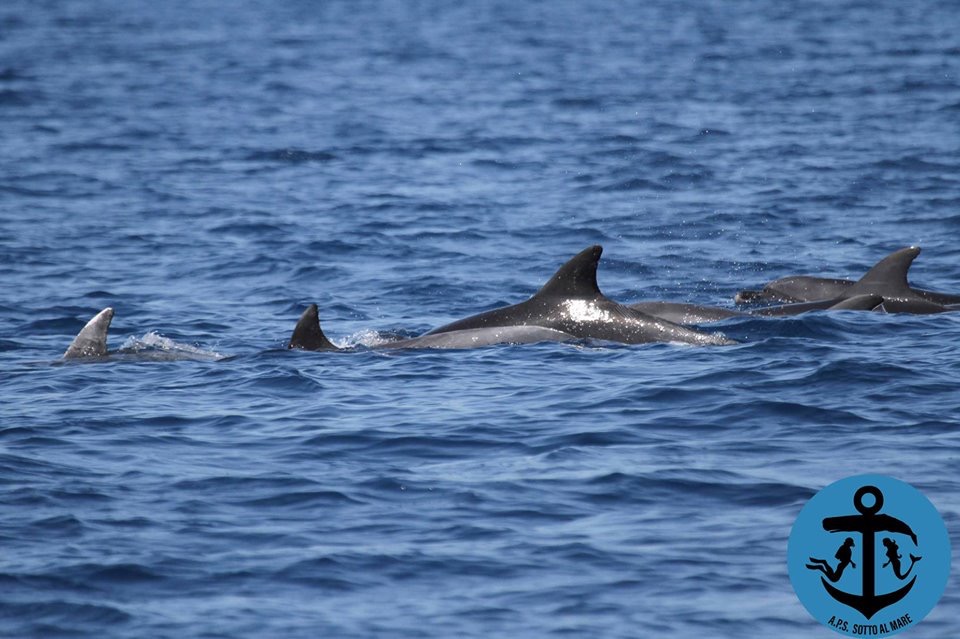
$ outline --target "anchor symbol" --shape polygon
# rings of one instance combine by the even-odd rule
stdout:
[[[867,620],[881,610],[903,599],[911,590],[916,580],[916,576],[906,585],[895,591],[883,594],[876,594],[876,533],[886,531],[908,535],[916,546],[917,542],[916,535],[905,522],[886,514],[878,514],[884,503],[883,493],[876,487],[869,484],[857,490],[853,499],[854,508],[861,514],[825,518],[822,523],[825,530],[829,532],[854,532],[862,534],[862,561],[863,565],[862,584],[862,594],[858,595],[839,590],[821,576],[821,581],[828,594],[836,600],[862,613]],[[863,497],[868,494],[874,496],[874,502],[870,507],[863,504]]]

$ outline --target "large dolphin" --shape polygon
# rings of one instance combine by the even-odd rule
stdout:
[[[771,281],[760,290],[742,290],[735,295],[735,302],[742,304],[771,302],[778,303],[804,302],[847,298],[851,296],[866,293],[882,295],[886,300],[896,300],[889,305],[885,303],[887,310],[894,312],[916,312],[921,313],[938,312],[949,309],[937,308],[960,303],[960,295],[956,295],[914,288],[907,282],[907,272],[914,259],[920,254],[920,248],[913,246],[896,251],[879,262],[859,281],[808,276],[790,276]]]
[[[883,304],[885,298],[874,294],[862,294],[843,299],[833,299],[789,304],[760,308],[747,312],[718,307],[676,302],[658,301],[649,301],[633,303],[628,305],[631,309],[646,313],[679,324],[685,325],[711,323],[733,318],[757,316],[790,316],[817,310],[875,310]]]
[[[599,289],[596,278],[602,246],[590,246],[565,263],[540,290],[524,302],[482,313],[439,327],[419,337],[386,345],[393,348],[469,348],[500,343],[522,343],[592,339],[631,344],[658,342],[676,342],[700,345],[725,345],[735,343],[722,336],[696,331],[630,308],[607,298]],[[308,350],[339,350],[321,332],[315,305],[304,311],[287,347]]]

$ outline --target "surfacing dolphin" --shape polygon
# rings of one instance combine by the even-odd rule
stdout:
[[[575,340],[573,336],[551,329],[535,326],[512,326],[508,327],[462,330],[393,341],[377,345],[376,349],[383,350],[427,348],[448,349],[459,349],[474,348],[499,344],[521,344],[553,341],[560,342]],[[295,327],[287,348],[312,351],[340,351],[351,349],[338,347],[329,340],[323,332],[320,326],[317,304],[311,304],[302,314]]]
[[[823,300],[844,299],[860,294],[878,294],[884,298],[884,309],[890,312],[922,313],[943,312],[950,305],[960,304],[960,295],[956,295],[914,288],[909,285],[906,272],[920,252],[920,247],[907,247],[894,252],[879,262],[858,281],[808,276],[790,276],[771,281],[760,290],[741,290],[734,298],[737,303],[744,304],[772,302],[783,303]]]
[[[884,300],[881,296],[873,294],[863,294],[840,300],[832,299],[759,308],[748,312],[718,307],[676,302],[658,301],[648,301],[629,304],[630,308],[679,324],[686,325],[711,323],[733,318],[760,316],[774,317],[779,316],[792,316],[811,311],[824,310],[874,310],[881,306]]]
[[[109,352],[107,344],[109,330],[114,314],[113,307],[107,307],[95,315],[79,332],[63,355],[63,360],[94,360],[116,355],[127,359],[161,361],[222,359],[220,354],[191,347],[179,345],[165,338],[159,338],[162,345],[159,349],[153,344],[141,342],[136,346],[123,348]]]
[[[540,290],[524,302],[479,314],[442,326],[416,338],[389,343],[377,348],[469,348],[505,343],[515,344],[548,341],[571,341],[591,339],[630,344],[657,342],[674,342],[699,345],[726,345],[736,343],[720,335],[700,332],[627,307],[604,296],[597,285],[596,274],[603,247],[593,246],[582,251],[564,264]],[[301,316],[287,348],[309,350],[341,350],[326,338],[321,329],[315,305],[311,305]]]

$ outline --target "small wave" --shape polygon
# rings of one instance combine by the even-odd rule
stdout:
[[[314,486],[316,482],[302,477],[261,475],[257,476],[235,476],[221,475],[208,477],[185,479],[177,482],[172,486],[179,490],[218,492],[232,490],[249,492],[253,490],[264,489],[272,490]]]
[[[237,504],[258,507],[304,507],[331,506],[345,504],[355,504],[362,503],[341,492],[333,490],[318,490],[314,491],[297,491],[239,500]]]
[[[598,109],[602,107],[602,102],[598,99],[591,97],[576,97],[572,98],[558,98],[553,100],[554,105],[562,109]]]
[[[164,577],[144,565],[132,563],[119,563],[121,564],[97,565],[86,565],[67,570],[68,573],[75,572],[76,576],[91,581],[118,584],[129,584],[159,581]]]
[[[727,131],[722,129],[712,128],[703,128],[693,137],[697,138],[718,137],[726,137],[731,135],[731,133]]]
[[[915,172],[931,172],[948,175],[958,168],[953,165],[930,161],[913,155],[909,155],[896,159],[886,159],[872,163],[874,167],[881,169],[901,170]]]
[[[219,235],[229,234],[240,236],[247,236],[257,238],[261,238],[282,233],[286,231],[281,225],[259,222],[231,222],[229,223],[220,225],[210,229],[211,233]]]
[[[63,539],[76,540],[83,536],[88,529],[81,520],[70,514],[61,514],[53,516],[48,516],[29,522],[22,530],[28,534],[38,535],[46,539]]]
[[[97,140],[88,140],[86,141],[70,142],[58,145],[58,149],[65,152],[75,152],[92,151],[97,152],[126,151],[131,149],[130,145],[119,144]]]
[[[214,351],[187,344],[183,344],[161,335],[156,332],[151,331],[140,337],[128,337],[119,350],[119,353],[133,355],[139,354],[162,353],[170,359],[180,359],[219,360],[228,357],[227,355]]]
[[[67,627],[74,626],[79,623],[91,623],[114,624],[126,622],[133,618],[122,609],[110,606],[95,604],[77,603],[65,600],[50,600],[48,601],[10,602],[0,602],[0,617],[10,620],[28,620],[33,624],[62,624]]]
[[[328,557],[318,557],[295,562],[281,569],[275,573],[274,578],[284,581],[307,584],[327,589],[348,591],[354,589],[359,585],[355,579],[335,576],[340,564],[335,560]]]
[[[21,71],[12,67],[7,67],[0,70],[0,81],[13,81],[29,79],[29,76],[23,75]]]
[[[40,95],[34,92],[22,91],[8,89],[0,91],[0,107],[7,106],[15,107],[20,106],[28,106],[35,102],[40,100]]]
[[[286,148],[284,149],[264,150],[252,152],[245,157],[249,161],[268,161],[294,163],[317,162],[327,162],[337,159],[336,155],[332,153],[324,151],[310,151],[294,148]]]
[[[591,190],[602,192],[635,191],[643,190],[656,191],[664,191],[669,189],[663,185],[653,181],[640,178],[632,178],[616,182],[604,184],[605,185],[587,187]]]

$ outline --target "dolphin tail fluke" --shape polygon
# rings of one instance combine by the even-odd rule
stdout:
[[[314,351],[321,351],[340,350],[337,346],[330,342],[321,329],[320,325],[317,304],[311,304],[303,313],[295,327],[287,348]]]
[[[845,299],[829,307],[828,310],[873,310],[884,303],[884,297],[874,294],[861,294]]]
[[[114,308],[108,307],[101,311],[90,320],[77,335],[62,357],[68,359],[90,357],[101,357],[107,355],[107,341],[108,331],[114,315]]]

